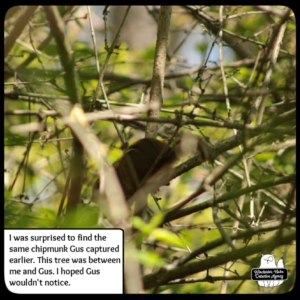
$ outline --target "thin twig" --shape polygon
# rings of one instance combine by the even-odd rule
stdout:
[[[96,39],[94,29],[92,18],[91,12],[90,10],[90,6],[87,6],[89,20],[91,33],[92,40],[94,49],[95,57],[95,61],[97,69],[98,75],[99,77],[100,75],[100,68],[98,55]]]
[[[29,152],[31,148],[31,146],[35,137],[36,133],[35,133],[31,135],[31,138],[28,144],[27,145],[26,149],[23,155],[23,158],[19,166],[16,174],[14,178],[10,187],[10,190],[12,190],[14,186],[20,172],[24,164],[27,159],[27,157],[29,154]]]
[[[114,52],[115,47],[117,43],[120,33],[128,14],[131,6],[128,6],[122,21],[114,39],[110,47],[108,47],[107,43],[106,34],[105,36],[105,40],[107,55],[99,75],[98,83],[94,94],[93,101],[91,108],[93,107],[99,94],[101,89],[108,108],[110,111],[110,106],[105,89],[103,81],[104,76],[110,57]],[[116,130],[123,146],[124,147],[126,146],[125,141],[120,131],[117,126],[116,122],[114,121],[113,123]],[[106,18],[106,12],[103,12],[104,16],[105,20]]]

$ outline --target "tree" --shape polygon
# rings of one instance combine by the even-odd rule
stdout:
[[[295,277],[295,16],[288,7],[250,6],[225,6],[139,7],[153,19],[157,33],[157,39],[143,44],[144,49],[130,48],[135,35],[141,28],[135,28],[130,12],[137,7],[126,7],[118,22],[110,23],[110,15],[116,7],[103,6],[102,17],[98,8],[72,7],[20,7],[13,7],[6,13],[5,24],[5,227],[10,228],[97,227],[110,226],[99,218],[99,207],[91,204],[92,187],[100,172],[110,178],[104,188],[118,184],[108,162],[113,163],[132,142],[145,136],[163,139],[171,144],[180,137],[183,151],[187,153],[166,177],[170,185],[161,189],[159,196],[149,197],[148,218],[127,217],[128,209],[121,195],[111,226],[124,226],[133,242],[127,245],[134,257],[128,256],[134,263],[142,265],[142,272],[125,265],[125,274],[141,284],[133,285],[129,280],[125,283],[127,292],[139,292],[142,287],[149,293],[236,293],[259,292],[257,283],[250,280],[250,269],[259,266],[261,254],[274,253],[276,257],[283,257],[289,276],[287,281],[275,288],[275,292],[287,292],[294,286]],[[145,40],[152,35],[145,25]],[[114,203],[107,190],[107,200],[110,206]],[[128,44],[122,40],[124,29],[128,37]],[[197,140],[193,153],[190,149],[195,136]],[[197,49],[192,49],[189,43],[197,43]],[[192,64],[193,59],[199,60],[200,64]],[[271,292],[268,288],[260,289],[264,292]]]

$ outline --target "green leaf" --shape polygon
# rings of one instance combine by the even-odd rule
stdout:
[[[152,237],[156,240],[166,243],[171,246],[181,247],[182,248],[186,246],[184,244],[176,234],[169,231],[165,229],[161,228],[157,228],[151,233],[150,237]]]
[[[138,256],[138,258],[141,264],[145,266],[152,267],[150,268],[156,267],[160,267],[164,265],[165,263],[159,255],[153,252],[151,252],[139,251]]]

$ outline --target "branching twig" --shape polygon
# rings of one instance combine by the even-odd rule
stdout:
[[[104,76],[110,57],[114,52],[115,47],[117,43],[120,33],[128,14],[130,9],[130,6],[128,6],[122,21],[115,37],[110,47],[107,46],[107,40],[105,39],[107,55],[104,63],[100,72],[97,86],[94,94],[93,101],[91,108],[93,107],[99,94],[101,88],[108,109],[110,109],[109,101],[108,100],[103,81]],[[125,146],[125,142],[120,130],[119,130],[115,121],[113,121],[114,126],[117,132],[123,146],[124,148]],[[105,9],[103,13],[105,19],[108,12],[109,11]]]

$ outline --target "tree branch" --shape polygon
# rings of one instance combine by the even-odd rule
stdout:
[[[58,7],[44,6],[45,13],[50,25],[51,32],[55,39],[61,63],[65,71],[65,75],[64,77],[67,94],[69,97],[72,104],[81,103],[81,99],[79,95],[78,87],[79,85],[75,68],[74,60],[70,46],[65,38],[64,31],[64,23],[58,11]],[[68,194],[67,211],[68,215],[71,211],[75,211],[76,207],[80,202],[84,165],[84,151],[82,146],[76,136],[74,136],[73,145],[73,156],[71,160],[70,171],[70,186]],[[63,115],[67,115],[69,111],[59,111]]]
[[[233,199],[246,194],[252,193],[259,190],[264,189],[282,184],[294,182],[295,180],[295,175],[293,174],[282,177],[273,179],[275,180],[270,180],[257,183],[256,185],[228,193],[225,194],[216,198],[216,203],[222,203],[231,199]],[[213,206],[213,200],[208,200],[208,201],[182,209],[174,213],[167,218],[166,218],[165,222],[169,222],[182,217],[189,215],[193,213],[198,212]]]
[[[168,38],[170,22],[172,10],[172,6],[161,6],[160,11],[158,25],[156,48],[155,59],[154,63],[152,80],[151,84],[150,99],[150,104],[156,104],[156,109],[149,112],[148,116],[157,118],[160,114],[160,111],[163,100],[164,75],[165,71],[165,65],[166,57],[168,42]],[[156,137],[157,133],[158,127],[157,123],[149,122],[146,128],[146,137]]]
[[[6,57],[15,43],[16,40],[20,35],[34,13],[38,6],[28,6],[22,15],[18,17],[17,21],[11,32],[9,34],[5,39],[4,52],[4,58]]]
[[[215,256],[204,260],[190,263],[183,266],[181,265],[177,266],[177,262],[176,259],[172,265],[172,263],[148,275],[144,276],[144,287],[147,289],[165,284],[172,280],[183,277],[210,269],[226,263],[229,261],[235,261],[239,259],[244,259],[251,255],[261,252],[265,253],[269,253],[269,251],[279,246],[291,243],[295,238],[295,230],[291,230],[282,234],[282,239],[278,240],[276,236],[250,245],[227,253],[219,253]],[[232,240],[236,237],[250,237],[263,230],[255,228],[250,232],[245,232],[242,234],[231,235]],[[208,244],[201,248],[201,253],[208,251],[204,249],[211,248],[211,244],[216,244],[217,241],[219,245],[223,243],[223,239],[222,238]],[[199,254],[192,253],[193,257],[194,256]]]

